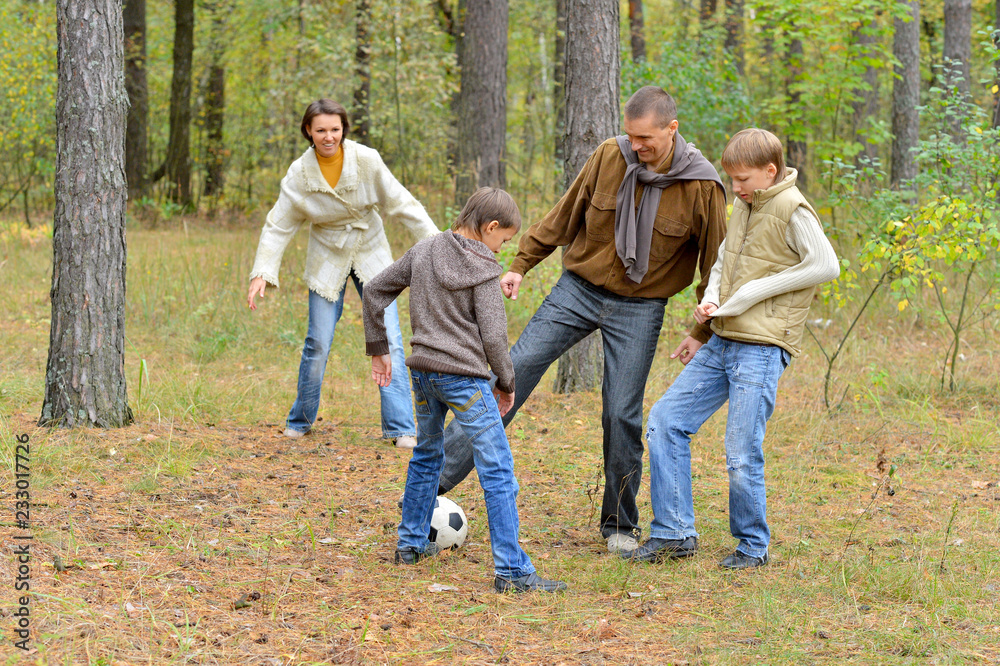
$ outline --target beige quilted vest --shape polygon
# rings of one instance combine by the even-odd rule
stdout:
[[[785,243],[786,229],[792,214],[800,206],[804,206],[815,216],[815,211],[795,186],[797,173],[794,169],[787,169],[785,178],[779,183],[765,190],[756,191],[750,204],[739,198],[735,200],[728,227],[719,295],[721,307],[741,285],[752,280],[776,274],[800,262],[802,257]],[[798,356],[805,325],[815,286],[778,295],[759,303],[737,316],[713,319],[711,325],[713,332],[727,339],[780,346],[794,356]]]

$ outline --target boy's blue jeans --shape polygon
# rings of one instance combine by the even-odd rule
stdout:
[[[777,346],[750,344],[725,339],[715,335],[702,347],[652,409],[648,418],[647,433],[650,461],[650,492],[654,516],[650,529],[651,538],[678,540],[696,535],[692,489],[690,439],[708,418],[729,400],[725,439],[726,461],[729,474],[729,512],[731,534],[740,541],[737,550],[752,557],[767,555],[770,534],[766,519],[763,442],[767,423],[774,409],[778,380],[790,361],[789,353]]]
[[[336,326],[342,314],[346,287],[346,282],[336,301],[332,302],[313,291],[309,290],[309,317],[307,334],[301,356],[296,399],[292,406],[287,419],[287,427],[302,432],[309,431],[316,419],[319,407],[322,382],[328,357],[331,349]],[[411,396],[405,370],[405,355],[395,300],[386,310],[384,318],[389,341],[391,359],[393,368],[402,370],[394,373],[390,387],[380,388],[381,404],[381,422],[383,437],[388,439],[416,434]],[[355,274],[351,273],[357,292],[362,295],[362,284]]]
[[[465,376],[410,370],[418,425],[418,443],[410,459],[403,501],[402,520],[398,529],[398,549],[411,548],[424,553],[428,543],[428,533],[444,457],[443,434],[445,417],[449,409],[454,413],[453,423],[461,429],[472,445],[476,467],[484,494],[496,576],[510,579],[528,575],[535,571],[530,559],[518,543],[519,519],[516,501],[519,487],[513,472],[513,459],[499,411],[488,380]]]

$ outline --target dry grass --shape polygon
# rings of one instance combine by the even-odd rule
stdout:
[[[831,416],[821,408],[822,368],[814,348],[793,364],[783,381],[766,445],[773,565],[744,575],[720,572],[715,563],[730,551],[721,417],[713,418],[693,443],[696,505],[703,550],[688,562],[634,566],[605,554],[596,526],[601,474],[599,396],[536,393],[509,430],[521,488],[522,542],[543,575],[565,579],[572,589],[560,596],[493,594],[487,526],[478,485],[470,480],[455,495],[472,523],[465,547],[410,568],[390,564],[407,457],[378,439],[377,391],[367,380],[358,299],[351,294],[325,384],[319,428],[303,441],[278,438],[291,399],[305,318],[300,252],[285,263],[285,287],[252,316],[242,303],[257,230],[198,231],[177,229],[131,232],[127,369],[138,424],[118,431],[44,431],[33,426],[40,409],[48,328],[48,243],[20,238],[3,240],[0,276],[15,288],[0,320],[6,355],[0,361],[0,432],[4,478],[10,479],[12,435],[31,435],[34,540],[32,569],[33,653],[24,656],[11,645],[13,584],[0,586],[1,663],[56,664],[516,663],[521,664],[804,663],[990,663],[1000,660],[998,434],[996,332],[984,328],[970,339],[961,392],[953,396],[935,393],[940,337],[933,330],[895,321],[866,327],[838,370],[839,387],[848,389],[843,410]],[[679,370],[665,358],[689,313],[671,307],[645,400],[650,406]],[[14,562],[0,559],[0,580],[13,580]],[[12,513],[11,483],[2,483],[5,511]],[[651,515],[645,483],[639,501],[645,521]],[[526,321],[525,312],[512,312],[512,335]],[[139,360],[148,367],[139,396]],[[55,571],[55,555],[68,568]],[[5,544],[12,525],[4,518]]]

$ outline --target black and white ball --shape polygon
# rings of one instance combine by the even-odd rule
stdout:
[[[435,505],[431,520],[428,538],[431,542],[435,542],[441,549],[458,548],[463,544],[468,533],[468,521],[462,509],[452,500],[443,496],[438,496],[435,501]]]

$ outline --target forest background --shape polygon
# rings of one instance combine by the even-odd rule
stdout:
[[[678,100],[682,134],[717,165],[727,138],[744,126],[766,126],[784,141],[843,263],[842,278],[824,287],[814,307],[805,352],[787,372],[768,439],[769,502],[777,523],[773,565],[759,577],[728,577],[713,568],[729,545],[725,510],[724,419],[713,419],[696,440],[697,507],[707,556],[674,568],[634,567],[604,558],[591,521],[601,478],[599,391],[570,395],[540,390],[510,433],[521,483],[525,544],[545,574],[569,579],[574,593],[558,600],[516,601],[484,593],[488,535],[472,482],[456,495],[473,522],[468,546],[426,570],[398,572],[387,567],[406,457],[376,444],[377,398],[367,379],[357,303],[351,295],[332,356],[318,437],[298,447],[278,439],[304,331],[303,236],[285,259],[283,289],[252,318],[242,303],[258,231],[288,164],[306,148],[298,129],[304,105],[324,95],[355,109],[357,92],[365,88],[365,132],[352,134],[373,146],[443,228],[452,221],[467,187],[453,166],[461,147],[456,19],[465,3],[368,0],[149,0],[145,1],[147,105],[142,178],[130,179],[126,372],[136,424],[119,432],[50,431],[36,427],[44,385],[55,176],[56,20],[49,0],[0,0],[0,275],[12,291],[0,322],[6,351],[0,362],[0,427],[5,465],[14,470],[13,433],[30,432],[37,452],[32,477],[39,495],[36,639],[36,663],[181,663],[198,659],[220,663],[423,663],[430,660],[521,663],[808,662],[989,661],[1000,658],[997,457],[998,172],[996,2],[636,1],[620,4],[620,100],[644,84],[661,85]],[[529,225],[547,211],[563,189],[559,10],[566,2],[509,2],[503,147],[505,181]],[[664,358],[689,324],[695,299],[689,289],[670,304],[647,395],[647,409],[680,369]],[[518,305],[508,304],[512,341],[558,274],[558,256],[535,269]],[[188,187],[178,185],[170,128],[189,131]],[[190,117],[171,117],[175,72],[190,68]],[[190,60],[176,65],[175,26],[186,8],[191,19]],[[396,252],[410,242],[404,231],[388,229]],[[232,603],[259,590],[248,607]]]

